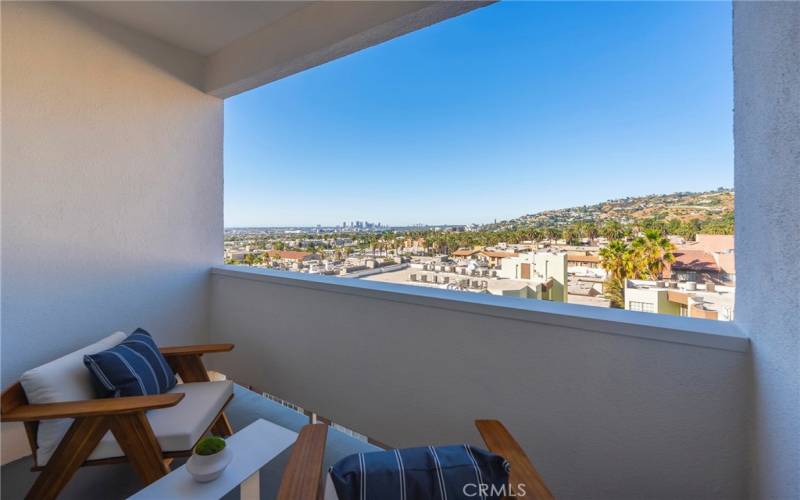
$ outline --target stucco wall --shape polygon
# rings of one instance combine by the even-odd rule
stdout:
[[[753,361],[754,405],[752,498],[800,499],[800,335],[800,246],[797,239],[800,234],[800,2],[734,2],[735,154],[737,299],[736,304],[736,321],[752,339]]]
[[[519,439],[558,499],[733,499],[746,497],[748,353],[615,335],[551,324],[523,321],[409,303],[311,289],[303,281],[291,286],[212,274],[212,339],[236,343],[234,352],[208,358],[211,365],[235,379],[277,395],[394,446],[481,442],[472,422],[477,418],[500,418]]]
[[[222,101],[195,89],[202,76],[201,62],[195,56],[66,5],[2,2],[2,387],[10,385],[23,371],[118,330],[130,330],[140,325],[152,331],[162,343],[194,341],[206,334],[210,264],[222,259]]]

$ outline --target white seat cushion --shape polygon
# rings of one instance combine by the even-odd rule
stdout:
[[[330,473],[325,473],[326,479],[323,496],[323,500],[339,500],[339,498],[335,488],[334,484],[330,475]]]
[[[209,428],[220,411],[233,393],[233,383],[229,381],[219,381],[179,384],[168,393],[185,393],[183,400],[175,406],[147,412],[147,418],[163,451],[181,451],[190,450]],[[90,455],[89,460],[123,456],[124,455],[112,433],[108,432],[101,440],[94,452]]]
[[[127,337],[124,332],[116,332],[111,335],[93,344],[23,373],[20,382],[30,404],[41,404],[92,399],[96,397],[89,370],[84,366],[83,355],[96,353],[114,347]],[[39,465],[46,463],[67,431],[73,419],[41,420],[37,433],[37,457]]]

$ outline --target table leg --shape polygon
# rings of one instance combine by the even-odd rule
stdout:
[[[240,496],[241,500],[260,500],[260,471],[256,471],[253,475],[249,476],[240,486]]]

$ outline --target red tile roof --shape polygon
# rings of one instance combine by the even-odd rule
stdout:
[[[513,252],[493,251],[482,251],[481,254],[487,257],[493,258],[497,258],[512,257],[519,255]]]
[[[600,263],[600,257],[596,255],[568,255],[567,258],[568,262],[574,262],[595,263]]]
[[[313,254],[309,252],[297,251],[282,251],[274,250],[269,252],[270,257],[291,260],[302,260],[313,255]]]
[[[712,255],[700,250],[681,250],[674,251],[675,261],[670,265],[674,269],[682,269],[698,271],[714,271],[718,272],[720,270],[715,261]]]

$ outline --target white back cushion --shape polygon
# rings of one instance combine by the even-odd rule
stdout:
[[[123,332],[116,332],[111,335],[95,343],[50,362],[27,371],[21,376],[20,381],[30,404],[38,404],[93,399],[95,395],[90,373],[83,363],[83,355],[96,353],[115,346],[128,336]],[[44,420],[40,422],[37,434],[37,461],[39,465],[44,465],[53,453],[71,424],[73,419],[61,419],[57,420]]]

